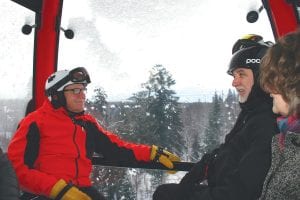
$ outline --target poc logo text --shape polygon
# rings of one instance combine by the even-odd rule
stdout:
[[[253,63],[260,63],[260,59],[246,59],[246,64]]]

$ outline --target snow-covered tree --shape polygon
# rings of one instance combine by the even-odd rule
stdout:
[[[138,120],[140,124],[141,131],[147,132],[147,141],[151,143],[159,145],[165,147],[174,152],[180,154],[184,146],[183,140],[180,132],[183,126],[182,122],[180,118],[181,110],[178,102],[179,98],[175,96],[176,92],[170,88],[175,84],[175,82],[170,73],[161,65],[155,65],[150,72],[150,76],[148,81],[142,85],[145,90],[137,93],[130,99],[134,100],[139,106],[140,104],[142,112],[139,113]]]
[[[210,112],[209,113],[208,119],[209,119],[207,128],[205,132],[205,139],[204,137],[205,145],[205,152],[209,152],[215,148],[220,144],[220,139],[219,139],[221,135],[222,119],[221,107],[223,102],[221,97],[215,92],[215,93],[212,100],[212,107]]]
[[[106,126],[108,122],[107,117],[107,112],[106,108],[108,103],[106,99],[107,97],[107,95],[103,88],[99,87],[100,88],[94,89],[94,95],[91,100],[89,99],[87,100],[86,105],[87,112],[88,112],[95,116],[102,125],[106,124]]]
[[[227,96],[223,104],[223,110],[222,108],[223,118],[222,122],[221,137],[220,139],[223,143],[225,136],[225,135],[229,133],[235,123],[235,122],[240,111],[239,105],[238,102],[238,98],[234,91],[233,91],[230,89],[229,88],[227,95]]]

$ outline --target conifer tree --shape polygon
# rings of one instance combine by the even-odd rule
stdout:
[[[107,97],[107,95],[103,88],[99,87],[101,88],[94,89],[94,95],[91,100],[88,99],[86,103],[86,107],[87,111],[96,117],[102,125],[107,124],[108,122],[107,118],[107,114],[106,107],[108,103],[106,99]]]
[[[94,186],[109,199],[117,199],[115,200],[123,199],[134,200],[135,193],[131,184],[128,177],[128,169],[124,168],[104,168],[100,166],[95,166],[93,172],[93,178]]]
[[[201,158],[201,151],[202,147],[201,147],[199,139],[198,134],[195,134],[193,137],[192,150],[191,154],[192,152],[191,158],[193,159],[190,161],[196,162],[200,160]]]
[[[233,126],[236,120],[240,110],[238,103],[238,98],[234,91],[233,91],[230,89],[229,88],[227,96],[224,102],[223,110],[224,116],[223,124],[221,132],[222,132],[221,134],[223,137],[224,140],[225,135],[229,133]]]
[[[215,93],[212,100],[212,106],[211,110],[209,114],[208,127],[205,132],[205,137],[204,139],[206,147],[205,148],[205,152],[209,152],[215,148],[220,144],[220,140],[219,139],[221,136],[221,125],[222,127],[221,120],[222,116],[221,109],[222,99],[215,91]]]
[[[148,137],[147,138],[148,142],[162,146],[167,148],[179,154],[182,150],[184,146],[182,136],[179,134],[182,129],[182,123],[180,117],[181,110],[178,102],[179,98],[175,96],[176,93],[170,88],[175,84],[175,80],[174,80],[169,72],[161,65],[155,65],[150,72],[150,76],[148,81],[142,85],[145,90],[137,93],[131,99],[137,103],[141,105],[141,110],[144,111],[139,113],[138,120],[141,127],[139,131],[143,131],[147,133]]]

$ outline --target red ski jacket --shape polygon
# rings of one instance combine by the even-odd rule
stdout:
[[[108,159],[117,160],[123,160],[135,162],[138,161],[150,161],[150,155],[151,147],[147,145],[129,143],[122,140],[114,134],[103,129],[91,115],[84,114],[72,117],[70,117],[64,108],[54,109],[47,99],[42,107],[31,113],[21,121],[16,132],[11,141],[8,148],[8,156],[14,167],[22,190],[39,195],[49,196],[52,188],[59,179],[63,179],[67,182],[72,183],[80,187],[91,186],[91,181],[89,177],[92,169],[91,159],[94,152],[98,153]]]

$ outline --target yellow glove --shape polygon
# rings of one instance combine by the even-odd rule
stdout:
[[[173,166],[173,161],[180,161],[180,158],[178,156],[171,153],[167,151],[162,148],[155,145],[152,145],[151,151],[150,160],[157,161],[164,165],[165,166],[170,169],[173,169],[174,165]]]
[[[50,196],[51,199],[55,199],[57,198],[61,200],[92,200],[88,195],[82,192],[77,188],[75,186],[69,185],[62,179],[60,179],[53,187],[51,191]]]

